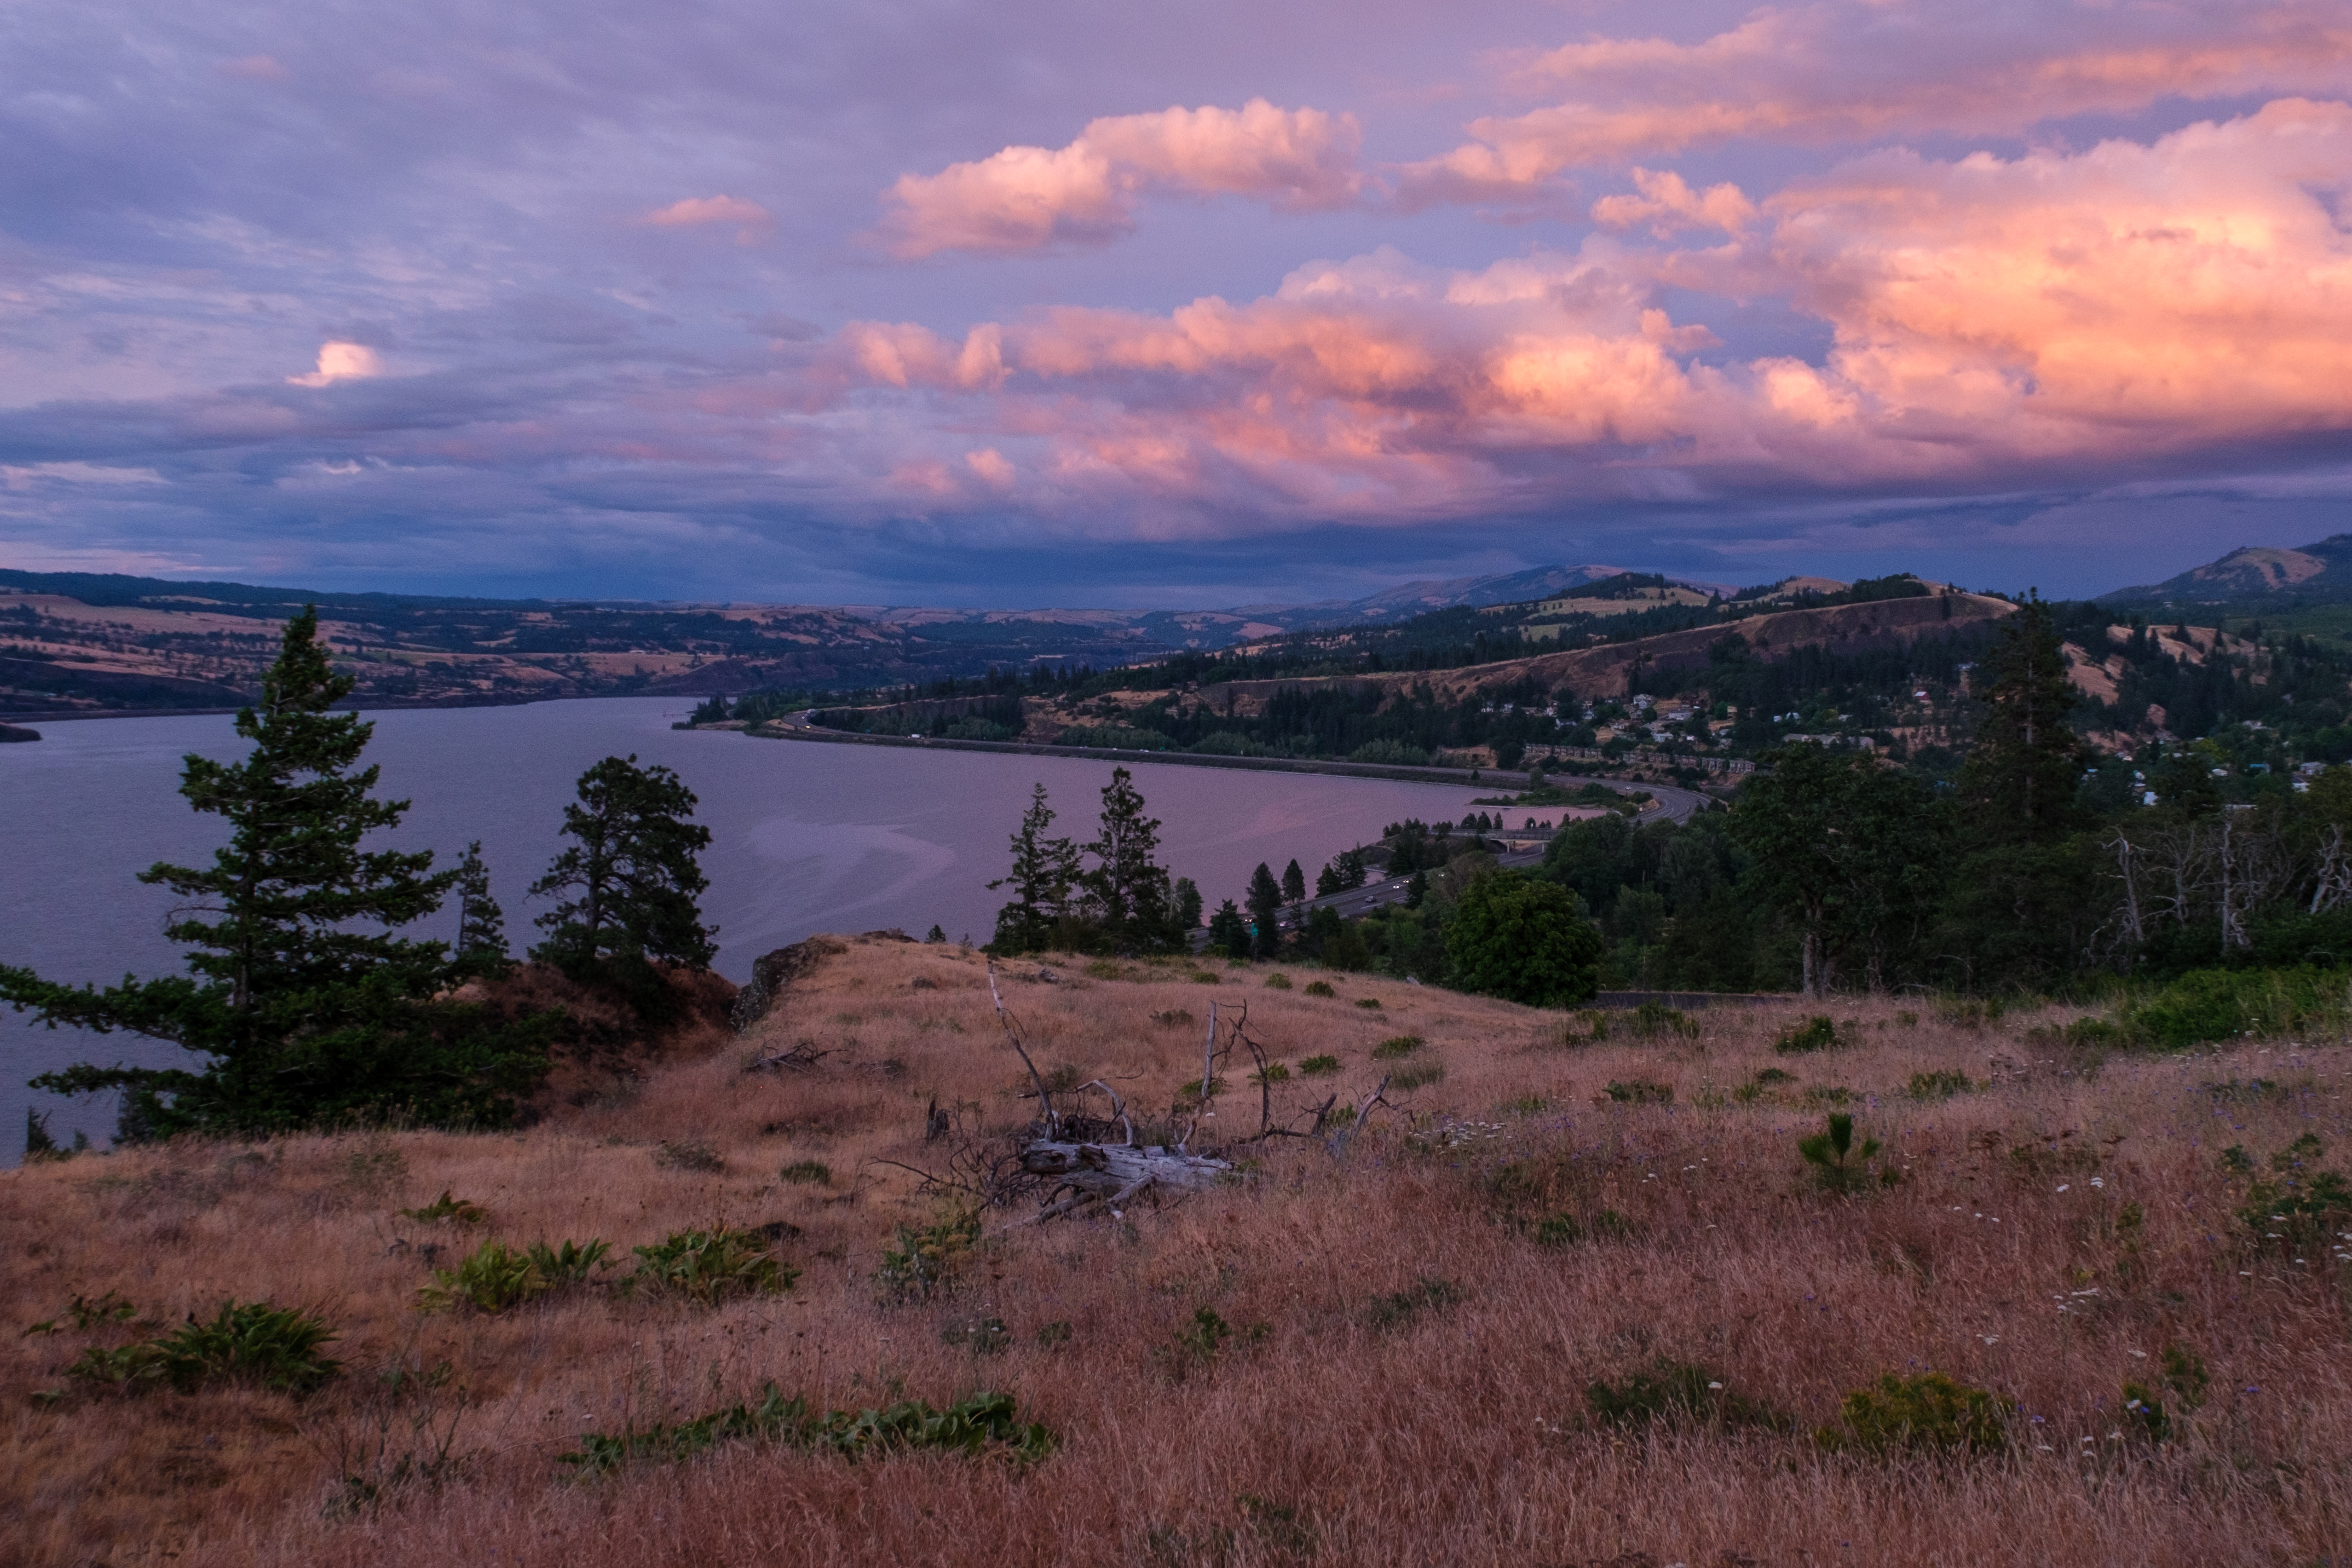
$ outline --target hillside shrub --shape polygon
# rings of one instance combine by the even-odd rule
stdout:
[[[419,1309],[430,1311],[454,1310],[462,1306],[485,1313],[495,1313],[520,1304],[549,1289],[549,1284],[528,1252],[489,1240],[461,1258],[455,1269],[434,1271],[431,1282],[419,1289]]]
[[[341,1364],[320,1354],[321,1347],[340,1337],[322,1319],[297,1309],[278,1309],[264,1301],[243,1303],[226,1300],[209,1321],[193,1316],[170,1334],[110,1351],[93,1347],[68,1369],[68,1375],[127,1387],[160,1382],[188,1393],[215,1379],[251,1383],[266,1389],[299,1394],[310,1392],[336,1374]]]
[[[768,1295],[788,1291],[800,1271],[786,1268],[772,1256],[765,1241],[758,1233],[724,1226],[673,1232],[659,1244],[633,1247],[640,1264],[627,1281],[632,1289],[640,1288],[680,1295],[703,1306],[715,1305],[731,1295]]]
[[[1403,1035],[1384,1039],[1373,1047],[1371,1054],[1374,1060],[1387,1060],[1402,1058],[1420,1049],[1425,1042],[1418,1036]]]
[[[1884,1456],[1912,1452],[1952,1455],[2000,1453],[2008,1446],[2005,1419],[2014,1402],[1937,1372],[1902,1377],[1890,1373],[1845,1395],[1840,1413],[1841,1426],[1823,1427],[1815,1437],[1823,1447]]]
[[[2276,1035],[2301,1028],[2334,1026],[2344,1022],[2352,973],[2303,966],[2290,969],[2190,971],[2125,1010],[2120,1022],[2127,1032],[2160,1047],[2179,1047],[2251,1036]]]
[[[1837,1027],[1832,1017],[1816,1015],[1804,1023],[1782,1029],[1775,1041],[1774,1049],[1780,1054],[1803,1054],[1831,1048],[1840,1044]]]
[[[1605,1086],[1604,1092],[1612,1101],[1627,1104],[1670,1104],[1674,1098],[1674,1086],[1647,1079],[1613,1080]]]
[[[1634,1372],[1617,1383],[1596,1379],[1586,1390],[1586,1403],[1595,1421],[1607,1426],[1639,1427],[1654,1423],[1778,1429],[1792,1425],[1789,1418],[1768,1405],[1729,1391],[1727,1378],[1703,1366],[1661,1358],[1648,1369]]]
[[[1303,994],[1307,995],[1329,999],[1336,998],[1337,992],[1327,981],[1316,980],[1308,983],[1303,989]]]
[[[979,1212],[960,1210],[946,1215],[927,1226],[898,1226],[894,1244],[884,1250],[877,1277],[884,1301],[898,1304],[952,1294],[982,1234]]]
[[[583,1433],[578,1450],[558,1455],[558,1462],[586,1477],[614,1472],[637,1461],[677,1462],[730,1441],[766,1442],[834,1453],[849,1459],[911,1449],[936,1449],[978,1456],[993,1450],[1014,1463],[1034,1463],[1051,1455],[1057,1441],[1042,1423],[1020,1423],[1013,1397],[982,1391],[942,1410],[911,1399],[887,1407],[815,1415],[803,1394],[786,1399],[774,1383],[768,1383],[756,1404],[740,1403],[689,1421],[628,1429],[617,1434]]]
[[[1341,1063],[1335,1055],[1320,1054],[1302,1059],[1297,1069],[1301,1075],[1307,1077],[1320,1077],[1337,1074],[1340,1070]]]

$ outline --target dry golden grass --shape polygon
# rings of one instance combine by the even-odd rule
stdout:
[[[1337,1088],[1352,1099],[1391,1066],[1442,1062],[1445,1076],[1379,1114],[1339,1164],[1315,1143],[1276,1141],[1249,1182],[1176,1205],[1013,1231],[981,1247],[953,1300],[882,1306],[875,1270],[894,1227],[934,1214],[905,1164],[943,1170],[950,1149],[923,1138],[933,1097],[975,1132],[1005,1132],[1034,1110],[991,1010],[982,960],[952,948],[858,940],[799,983],[751,1037],[517,1136],[403,1134],[179,1146],[28,1168],[0,1180],[9,1258],[0,1294],[19,1326],[111,1289],[166,1323],[229,1297],[314,1306],[339,1326],[346,1374],[306,1400],[234,1387],[36,1402],[86,1341],[73,1332],[6,1341],[0,1553],[38,1563],[2341,1563],[2352,1531],[2352,1382],[2344,1266],[2253,1253],[2228,1216],[2240,1199],[2215,1156],[2231,1143],[2265,1153],[2315,1131],[2341,1167],[2347,1052],[2337,1044],[2093,1062],[2026,1037],[2054,1013],[1968,1028],[1870,1003],[1834,1007],[1859,1043],[1811,1056],[1774,1055],[1790,1009],[1702,1013],[1696,1037],[1562,1045],[1557,1015],[1345,975],[1333,1000],[1265,988],[1264,967],[1190,980],[1190,966],[1007,966],[1005,992],[1044,1067],[1107,1077],[1158,1114],[1197,1065],[1211,999],[1290,1063],[1335,1054],[1342,1072],[1277,1086],[1280,1115]],[[832,1407],[1004,1389],[1061,1436],[1061,1452],[1034,1469],[935,1454],[863,1462],[747,1446],[580,1483],[554,1462],[583,1431],[696,1415],[771,1380]],[[1804,1436],[1596,1426],[1582,1391],[1664,1358],[1699,1363],[1811,1428],[1879,1372],[1938,1368],[2020,1401],[2011,1453],[1969,1462],[1827,1456]],[[493,1315],[419,1315],[425,1247],[602,1237],[626,1247],[715,1220],[798,1226],[782,1254],[803,1272],[790,1295],[707,1309],[591,1290]],[[381,1367],[450,1363],[458,1473],[339,1510],[345,1469],[382,1476],[410,1439],[399,1411],[388,1455],[361,1441],[384,1419]],[[1851,1201],[1810,1187],[1793,1142],[1822,1120],[1801,1091],[1840,1085],[1907,1179]],[[2167,1445],[2119,1438],[2121,1387],[2178,1342],[2210,1367],[2210,1400]],[[1544,1247],[1517,1220],[1607,1211],[1625,1228]],[[1203,1306],[1240,1331],[1205,1367],[1171,1353]],[[472,1232],[397,1218],[447,1188],[490,1211]],[[830,1054],[806,1073],[743,1075],[752,1051],[808,1039]],[[950,1320],[995,1315],[1012,1333],[998,1354],[942,1341]],[[1929,1103],[1903,1093],[1913,1073],[1959,1069],[1987,1087]],[[1255,1131],[1257,1093],[1231,1066],[1216,1126]],[[1380,1303],[1427,1279],[1449,1282],[1459,1300],[1401,1315]],[[1604,1086],[1641,1079],[1674,1086],[1671,1106],[1619,1104]],[[708,1142],[722,1171],[662,1163],[663,1143]],[[1729,1093],[1769,1066],[1799,1075],[1742,1103]],[[782,1165],[814,1159],[834,1172],[825,1185],[779,1181]],[[1403,1033],[1426,1044],[1377,1064],[1371,1048]],[[2206,1085],[2260,1078],[2269,1092],[2217,1097]]]

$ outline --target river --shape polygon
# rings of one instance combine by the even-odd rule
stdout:
[[[379,711],[367,760],[383,767],[381,795],[415,803],[383,847],[435,848],[446,865],[478,837],[518,949],[533,938],[525,889],[557,850],[562,809],[582,770],[609,753],[671,766],[701,798],[697,819],[712,830],[704,917],[718,927],[719,972],[740,982],[758,955],[813,933],[895,927],[986,941],[1002,897],[984,885],[1005,871],[1008,841],[1035,782],[1045,784],[1064,833],[1090,838],[1111,761],[810,743],[669,729],[688,704],[677,699],[606,699],[509,707]],[[198,864],[226,838],[218,818],[194,815],[175,790],[184,752],[232,760],[245,750],[226,715],[73,721],[42,725],[41,742],[0,746],[0,961],[71,984],[176,972],[183,952],[162,937],[173,896],[134,878],[158,859]],[[1210,905],[1241,895],[1255,865],[1298,859],[1310,877],[1326,860],[1401,818],[1460,819],[1478,788],[1288,773],[1225,771],[1125,760],[1161,828],[1162,860],[1200,885]],[[194,1059],[157,1041],[43,1028],[0,1008],[0,1165],[16,1163],[27,1106],[45,1113],[60,1142],[80,1130],[102,1145],[113,1128],[112,1105],[34,1094],[25,1080],[78,1059],[163,1066]],[[454,909],[414,930],[445,938],[454,928]]]

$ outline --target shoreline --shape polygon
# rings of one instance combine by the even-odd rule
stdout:
[[[862,734],[788,722],[772,728],[728,731],[753,739],[793,740],[821,743],[894,746],[906,749],[954,750],[1233,769],[1309,773],[1462,786],[1517,784],[1523,788],[1528,774],[1524,771],[1351,763],[1335,760],[1244,757],[1190,752],[1135,751],[1056,745],[1044,742],[971,741]],[[1592,783],[1621,791],[1648,790],[1654,797],[1643,813],[1658,812],[1660,819],[1681,822],[1717,803],[1703,793],[1680,786],[1576,774],[1548,774],[1546,778],[1569,786]]]

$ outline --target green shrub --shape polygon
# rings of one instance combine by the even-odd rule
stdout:
[[[471,1201],[453,1199],[450,1190],[446,1189],[434,1204],[418,1208],[403,1209],[398,1212],[405,1217],[419,1222],[429,1223],[447,1220],[465,1225],[479,1224],[488,1217],[488,1211]]]
[[[1446,1073],[1443,1063],[1426,1062],[1397,1069],[1389,1078],[1390,1087],[1399,1090],[1409,1090],[1435,1084],[1443,1080]]]
[[[1292,989],[1292,983],[1287,975],[1277,972],[1267,975],[1262,984],[1266,988],[1286,991]]]
[[[1318,1077],[1337,1074],[1340,1070],[1341,1063],[1336,1056],[1324,1054],[1307,1058],[1300,1062],[1298,1070],[1303,1077]]]
[[[1237,1337],[1250,1344],[1265,1339],[1271,1332],[1270,1324],[1257,1323],[1238,1331],[1210,1306],[1198,1307],[1189,1326],[1179,1331],[1171,1345],[1155,1350],[1153,1359],[1171,1380],[1181,1382],[1192,1373],[1210,1368],[1227,1342]]]
[[[1604,1092],[1612,1101],[1629,1104],[1669,1104],[1674,1100],[1674,1088],[1670,1085],[1645,1079],[1613,1080],[1605,1086]]]
[[[1382,1009],[1382,1004],[1379,998],[1367,996],[1357,999],[1353,1005],[1360,1009],[1378,1011]]]
[[[1250,1076],[1252,1080],[1270,1084],[1287,1081],[1292,1074],[1287,1065],[1278,1062],[1272,1062],[1267,1065],[1262,1072],[1253,1072]]]
[[[2191,971],[2124,1011],[2123,1029],[2159,1046],[2178,1047],[2250,1036],[2278,1034],[2299,1028],[2339,1023],[2345,1016],[2348,974],[2343,971],[2326,971],[2306,966],[2292,969]]]
[[[1922,1100],[1937,1100],[1948,1099],[1958,1094],[1971,1091],[1976,1086],[1965,1072],[1955,1070],[1914,1073],[1910,1079],[1907,1092],[1912,1099]]]
[[[1303,989],[1305,994],[1323,998],[1336,998],[1336,991],[1328,983],[1321,980],[1316,980],[1308,983]]]
[[[826,1185],[832,1182],[832,1173],[825,1163],[814,1160],[803,1160],[785,1165],[779,1172],[780,1179],[788,1184]]]
[[[770,1382],[757,1405],[739,1404],[690,1421],[627,1430],[616,1435],[583,1433],[580,1449],[557,1456],[559,1461],[583,1476],[609,1473],[639,1459],[675,1463],[730,1441],[771,1442],[836,1453],[849,1459],[915,1447],[977,1454],[996,1450],[1018,1464],[1039,1461],[1052,1454],[1056,1439],[1041,1423],[1020,1424],[1013,1398],[982,1391],[941,1411],[918,1400],[859,1412],[835,1411],[820,1419],[802,1395],[788,1399]]]
[[[1424,1041],[1419,1036],[1402,1035],[1384,1039],[1373,1047],[1371,1054],[1374,1060],[1398,1059],[1410,1055],[1423,1047]]]
[[[1833,1112],[1827,1117],[1827,1131],[1799,1139],[1798,1150],[1825,1191],[1848,1194],[1864,1189],[1874,1179],[1867,1163],[1882,1147],[1875,1139],[1865,1138],[1857,1149],[1853,1141],[1853,1118],[1850,1113]]]
[[[1796,1075],[1783,1069],[1767,1067],[1753,1074],[1753,1082],[1759,1086],[1769,1086],[1796,1081]]]
[[[1948,1454],[2000,1452],[2008,1444],[2004,1419],[2014,1402],[1961,1383],[1940,1372],[1904,1377],[1885,1373],[1875,1383],[1847,1394],[1841,1407],[1843,1428],[1824,1427],[1815,1436],[1823,1447],[1884,1455],[1912,1451]]]
[[[731,1295],[778,1294],[789,1289],[800,1272],[786,1268],[772,1256],[765,1241],[758,1233],[720,1225],[711,1228],[673,1232],[659,1244],[632,1248],[640,1263],[629,1280],[631,1289],[642,1288],[677,1294],[702,1305],[714,1305]]]
[[[902,1303],[951,1294],[982,1235],[979,1212],[959,1209],[923,1227],[898,1226],[894,1245],[884,1250],[877,1277],[885,1301]]]
[[[1661,1358],[1649,1369],[1632,1373],[1617,1384],[1595,1380],[1586,1389],[1586,1403],[1595,1420],[1606,1426],[1638,1428],[1657,1421],[1672,1425],[1708,1425],[1729,1428],[1747,1427],[1782,1428],[1791,1425],[1788,1418],[1763,1403],[1729,1392],[1727,1378],[1700,1365]]]
[[[1811,1017],[1804,1025],[1785,1027],[1776,1038],[1774,1049],[1781,1054],[1802,1054],[1831,1048],[1840,1044],[1839,1033],[1834,1020],[1828,1016],[1816,1015]]]
[[[480,1312],[495,1313],[521,1303],[549,1289],[550,1284],[528,1252],[490,1240],[460,1259],[456,1269],[434,1271],[432,1282],[419,1289],[419,1310],[441,1312],[467,1305]]]
[[[210,1321],[200,1321],[193,1314],[173,1333],[115,1350],[91,1349],[68,1369],[68,1375],[125,1386],[160,1382],[187,1393],[215,1378],[253,1383],[266,1389],[307,1394],[337,1373],[341,1363],[320,1354],[320,1347],[339,1337],[321,1319],[296,1309],[277,1309],[265,1302],[240,1303],[227,1300]]]
[[[2160,1357],[2161,1377],[2155,1385],[2129,1380],[2123,1384],[2124,1415],[2136,1435],[2152,1443],[2162,1443],[2174,1434],[2174,1422],[2161,1397],[2168,1393],[2183,1413],[2192,1413],[2202,1405],[2210,1376],[2202,1360],[2194,1351],[2177,1343],[2167,1345]]]
[[[1463,1292],[1449,1281],[1442,1279],[1424,1277],[1404,1290],[1374,1298],[1365,1310],[1366,1325],[1377,1331],[1390,1331],[1404,1327],[1423,1312],[1453,1306],[1463,1300]]]
[[[2332,1245],[2343,1231],[2352,1230],[2352,1183],[2340,1172],[2314,1169],[2326,1149],[2315,1134],[2306,1132],[2269,1159],[2270,1174],[2251,1182],[2238,1216],[2262,1241],[2276,1239],[2290,1255],[2326,1250],[2342,1256],[2347,1249]],[[2225,1164],[2240,1173],[2251,1173],[2254,1163],[2242,1149],[2233,1147],[2223,1155]]]

